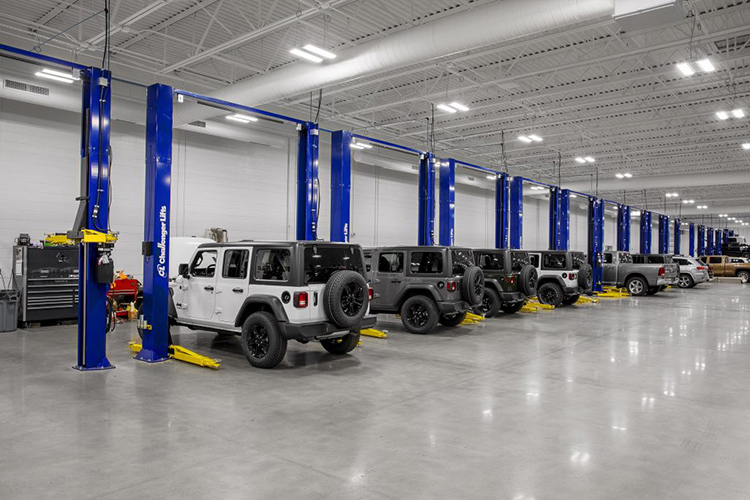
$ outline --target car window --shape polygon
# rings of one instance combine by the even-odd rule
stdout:
[[[477,255],[477,261],[479,266],[484,270],[501,271],[504,269],[504,261],[502,253],[483,253]]]
[[[190,266],[190,275],[197,277],[214,277],[217,259],[217,250],[204,250],[198,252],[195,256]]]
[[[543,254],[543,269],[566,269],[565,258],[565,254],[552,253],[548,254]]]
[[[685,259],[675,258],[674,261],[675,262],[679,265],[682,266],[688,266],[689,264],[687,260]]]
[[[466,269],[474,264],[473,253],[471,250],[465,249],[454,249],[451,251],[453,270],[453,274],[457,276],[463,276]]]
[[[420,252],[411,252],[410,272],[413,274],[442,274],[443,270],[443,259],[442,252],[428,251],[424,252],[418,251]]]
[[[260,249],[256,251],[256,257],[255,280],[282,281],[289,281],[291,272],[291,251],[286,247],[281,249]]]
[[[225,250],[222,268],[222,278],[239,279],[243,279],[247,278],[249,254],[249,250],[237,249],[228,249],[230,250]]]
[[[537,268],[539,267],[540,259],[538,254],[530,254],[530,260],[533,266]]]
[[[614,263],[614,255],[611,253],[605,253],[603,257],[603,263],[606,264],[610,264]]]
[[[372,267],[372,253],[368,252],[364,254],[365,266],[366,272],[370,272]]]
[[[580,269],[586,262],[585,254],[578,252],[576,252],[571,254],[573,266],[573,269]]]
[[[645,263],[645,256],[640,254],[634,254],[636,255],[632,255],[632,262],[640,264]]]
[[[512,270],[516,271],[520,271],[524,266],[530,264],[531,260],[528,252],[518,251],[511,252]]]
[[[304,256],[305,283],[327,283],[331,276],[336,272],[342,270],[351,270],[362,274],[364,273],[362,253],[359,246],[353,245],[349,246],[345,245],[330,246],[322,245],[311,245],[305,247]]]
[[[391,253],[381,253],[378,258],[378,272],[385,273],[403,273],[404,269],[404,252],[393,252]]]
[[[662,256],[658,255],[650,255],[648,256],[647,257],[647,262],[650,264],[659,264],[664,263],[664,259]]]
[[[719,257],[709,257],[708,259],[708,263],[713,264],[721,263],[721,258]]]
[[[632,263],[634,262],[632,254],[624,253],[620,253],[619,256],[619,262],[622,263]]]

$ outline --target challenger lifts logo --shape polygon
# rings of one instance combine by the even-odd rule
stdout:
[[[160,241],[157,245],[159,253],[157,268],[158,275],[163,278],[165,278],[167,273],[166,264],[166,250],[168,233],[167,222],[167,206],[162,205],[159,212],[159,218],[161,229],[161,234]]]

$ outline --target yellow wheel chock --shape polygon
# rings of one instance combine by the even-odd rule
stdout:
[[[183,347],[176,345],[169,345],[169,357],[177,360],[212,369],[220,369],[221,360],[212,358],[198,354]],[[131,341],[129,344],[129,348],[134,352],[140,352],[142,345]]]
[[[383,331],[371,328],[366,328],[368,329],[364,329],[360,330],[360,334],[361,336],[365,336],[377,338],[387,338],[387,334]]]
[[[485,318],[483,316],[479,315],[469,312],[467,312],[466,316],[462,322],[460,324],[461,326],[476,324],[482,321],[484,321]]]

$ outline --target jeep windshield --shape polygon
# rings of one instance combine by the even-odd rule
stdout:
[[[305,247],[304,254],[304,263],[305,283],[327,283],[333,273],[342,270],[352,270],[364,275],[362,254],[358,246],[340,246],[310,245]]]
[[[452,252],[453,275],[462,277],[466,269],[474,264],[474,258],[472,250],[468,249],[453,249]]]
[[[526,265],[531,263],[530,257],[528,252],[518,251],[511,252],[512,270],[515,271],[519,271]]]

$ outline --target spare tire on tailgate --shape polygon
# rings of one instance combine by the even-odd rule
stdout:
[[[329,320],[341,328],[352,328],[359,324],[366,314],[369,302],[367,284],[363,276],[354,271],[342,270],[334,273],[328,281],[323,292],[323,305],[325,313]]]
[[[578,285],[586,292],[590,292],[593,288],[593,268],[588,264],[583,264],[578,272]]]
[[[522,268],[519,274],[519,290],[528,297],[535,296],[537,293],[538,273],[535,267],[529,264],[525,264]]]
[[[477,306],[481,304],[484,295],[485,281],[484,274],[481,268],[477,266],[471,266],[466,268],[463,277],[461,285],[462,289],[462,297],[472,306]]]

